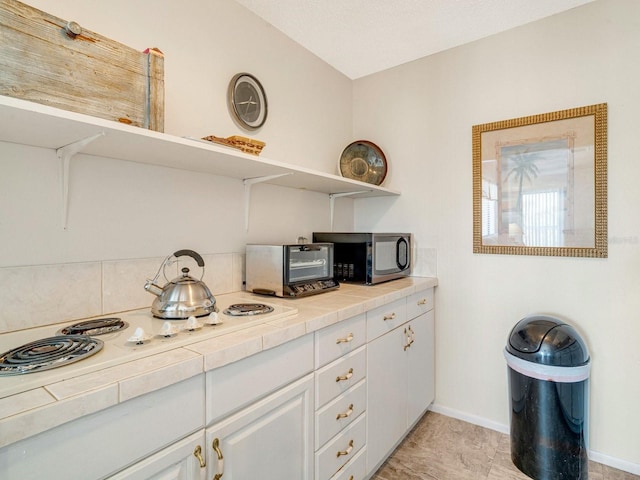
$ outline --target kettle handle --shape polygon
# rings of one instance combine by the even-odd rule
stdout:
[[[185,249],[177,251],[172,255],[175,257],[185,256],[189,256],[193,258],[197,263],[198,267],[204,267],[204,261],[201,255],[194,251],[192,250]]]

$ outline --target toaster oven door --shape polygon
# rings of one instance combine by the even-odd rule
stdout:
[[[333,278],[333,245],[329,243],[315,243],[311,244],[287,245],[286,254],[284,269],[285,273],[285,283],[291,285],[296,283]]]

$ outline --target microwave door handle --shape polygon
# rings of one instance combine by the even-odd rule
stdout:
[[[396,244],[396,263],[398,267],[402,270],[406,270],[408,263],[408,245],[406,239],[400,237]],[[404,249],[405,253],[404,258],[404,263],[400,263],[400,248],[401,244],[404,244]]]

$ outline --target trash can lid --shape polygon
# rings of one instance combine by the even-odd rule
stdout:
[[[558,319],[553,317],[541,315],[533,315],[524,318],[515,325],[510,333],[506,350],[513,355],[531,362],[548,365],[573,367],[583,365],[589,362],[590,357],[586,345],[574,328]]]

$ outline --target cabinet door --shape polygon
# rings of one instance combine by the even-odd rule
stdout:
[[[407,343],[406,326],[401,326],[369,343],[367,349],[367,471],[372,472],[390,452],[401,437],[405,434],[407,417],[407,356],[404,347]]]
[[[240,411],[207,429],[207,460],[208,478],[224,478],[224,480],[281,480],[286,479],[313,480],[313,398],[314,378],[312,374],[301,379]],[[219,396],[225,392],[217,392]],[[223,473],[223,477],[215,477]]]
[[[202,430],[185,438],[109,478],[113,480],[201,480],[204,469],[198,457],[204,459],[205,432]]]
[[[412,342],[410,348],[407,349],[408,359],[408,402],[407,423],[410,428],[420,418],[428,406],[434,399],[435,390],[434,377],[434,312],[432,310],[411,321],[407,327]]]

